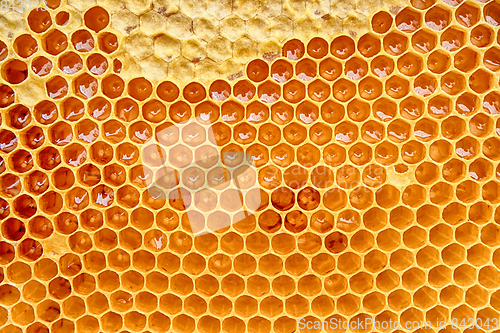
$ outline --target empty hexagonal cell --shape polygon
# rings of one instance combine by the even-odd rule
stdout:
[[[441,51],[437,50],[436,50],[429,55],[427,59],[427,66],[430,71],[437,74],[440,74],[446,71],[450,66],[451,62],[451,58],[446,54]]]
[[[477,53],[473,50],[469,48],[464,48],[454,55],[454,64],[455,68],[459,69],[460,71],[467,72],[475,68],[478,64]]]
[[[385,90],[388,95],[393,98],[398,99],[403,97],[407,95],[409,91],[409,82],[405,79],[401,77],[395,76],[390,77],[385,83]]]
[[[494,32],[489,26],[482,24],[473,28],[470,33],[470,40],[472,44],[478,47],[485,47],[489,45],[490,45],[494,38]]]
[[[441,78],[441,89],[447,93],[451,95],[456,95],[460,93],[464,90],[465,86],[465,79],[462,75],[457,72],[450,72],[446,74]]]
[[[427,30],[421,30],[413,34],[411,41],[413,48],[418,52],[423,53],[427,53],[433,50],[436,46],[437,42],[436,37],[434,34]]]
[[[492,83],[492,75],[484,70],[480,69],[475,72],[469,77],[469,87],[474,91],[479,94],[484,93],[491,89]]]
[[[478,154],[480,149],[478,141],[475,138],[471,137],[464,137],[455,144],[455,151],[458,156],[464,159],[468,160],[473,158]]]
[[[455,225],[465,221],[466,217],[466,207],[459,203],[452,203],[447,206],[443,209],[442,216],[445,221],[446,222],[452,225]]]

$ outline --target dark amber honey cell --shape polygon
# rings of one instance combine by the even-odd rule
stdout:
[[[47,11],[43,11],[33,10],[29,13],[28,18],[28,24],[31,29],[32,30],[36,33],[42,33],[46,31],[52,24],[52,20],[50,15]]]
[[[443,48],[444,48],[449,51],[455,51],[460,49],[465,43],[465,34],[462,30],[451,27],[450,27],[441,35],[440,42]]]
[[[340,59],[346,59],[350,57],[355,51],[355,44],[351,37],[345,36],[341,36],[334,39],[331,44],[330,50],[331,54]]]
[[[65,97],[68,92],[69,87],[67,82],[63,77],[59,76],[55,76],[46,83],[46,88],[48,97],[55,99],[59,99]]]
[[[23,144],[25,144],[28,148],[33,149],[39,148],[44,143],[45,139],[45,135],[42,128],[41,128],[37,126],[33,126],[29,128],[22,134],[22,138]]]
[[[19,220],[14,218],[9,218],[11,219],[8,219],[2,223],[2,235],[7,239],[13,241],[17,241],[23,238],[24,235],[26,231],[26,227],[25,227],[24,223]]]
[[[99,49],[108,54],[112,53],[118,49],[118,39],[116,35],[112,33],[108,32],[103,32],[98,35],[98,43]]]
[[[447,27],[451,20],[449,11],[438,6],[435,6],[427,11],[425,15],[424,20],[427,26],[433,30],[440,31]]]
[[[308,94],[310,98],[314,101],[319,102],[321,102],[327,99],[330,95],[330,86],[326,83],[320,80],[318,80],[311,82],[308,86]]]
[[[104,95],[105,95],[110,98],[116,98],[120,96],[123,92],[125,85],[124,81],[119,77],[118,76],[113,74],[105,78],[102,82],[101,88]]]
[[[436,47],[437,39],[434,35],[429,32],[422,30],[413,35],[411,41],[413,48],[418,52],[423,53],[427,53],[431,51]]]
[[[342,64],[339,62],[331,58],[327,58],[320,63],[319,68],[319,72],[320,76],[329,81],[332,81],[339,77],[342,73]],[[304,76],[303,80],[309,79],[313,77],[308,76]]]
[[[292,80],[284,85],[283,88],[283,96],[286,101],[293,104],[301,102],[305,97],[306,93],[306,88],[304,84],[299,81],[295,80]]]
[[[255,82],[260,82],[264,80],[268,77],[269,73],[269,67],[268,65],[265,61],[258,59],[250,62],[247,66],[247,70],[246,72],[249,79]]]
[[[247,102],[251,100],[252,100],[256,93],[256,89],[255,86],[248,81],[246,80],[242,80],[235,84],[233,88],[233,95],[241,101],[243,102]]]
[[[151,100],[142,106],[142,114],[145,119],[150,122],[157,123],[163,121],[166,117],[166,107],[159,101],[155,100]]]
[[[65,99],[63,103],[62,104],[62,110],[61,114],[64,119],[70,121],[76,121],[82,118],[84,114],[85,108],[84,103],[78,99],[73,97],[68,97],[70,98]]]
[[[121,73],[122,69],[122,62],[118,59],[114,59],[113,62],[113,71],[116,73]]]
[[[77,96],[84,99],[89,99],[96,95],[98,91],[98,84],[97,79],[85,73],[76,78],[73,82],[73,89]]]
[[[231,86],[226,82],[222,80],[216,80],[210,85],[209,92],[209,97],[213,100],[218,101],[222,101],[228,98],[231,94]]]
[[[87,143],[91,143],[97,139],[99,135],[99,129],[97,124],[92,121],[88,119],[85,119],[77,123],[75,130],[76,128],[75,134],[76,138],[82,141]]]
[[[346,102],[351,99],[355,95],[356,91],[356,85],[352,82],[345,79],[341,79],[337,81],[336,81],[333,86],[333,96],[338,100],[341,102]]]
[[[271,77],[276,81],[280,83],[283,83],[289,80],[293,75],[293,67],[288,61],[282,60],[277,60],[272,64],[271,69]]]
[[[0,133],[0,151],[4,152],[5,153],[9,153],[11,152],[17,147],[18,143],[18,139],[14,133],[10,131],[6,130],[1,130]]]
[[[111,113],[111,103],[104,98],[100,97],[96,97],[87,103],[87,107],[89,115],[93,117],[94,119],[102,121],[109,117]]]
[[[257,101],[253,102],[247,106],[246,115],[246,119],[248,122],[255,123],[262,123],[268,120],[269,116],[269,107],[261,102]]]
[[[71,170],[65,167],[61,167],[54,172],[53,176],[53,180],[52,182],[57,189],[60,190],[65,190],[70,189],[73,185],[75,181],[75,178]]]
[[[30,110],[26,107],[22,105],[17,105],[9,110],[8,115],[8,122],[10,126],[16,129],[22,129],[26,127],[31,121],[31,115]]]
[[[394,76],[385,82],[385,90],[388,95],[393,98],[397,99],[405,97],[408,94],[409,90],[409,82],[405,79],[401,77],[395,76]]]
[[[309,81],[313,79],[317,74],[317,66],[315,62],[310,59],[302,59],[302,60],[298,62],[295,66],[295,75],[297,75],[297,77],[303,81]],[[325,71],[329,70],[324,68],[323,70]]]
[[[161,99],[167,102],[173,102],[179,95],[179,89],[174,83],[167,81],[161,83],[158,87],[156,91],[158,96]]]
[[[108,144],[102,141],[98,141],[91,146],[89,150],[90,156],[91,159],[95,162],[99,164],[106,164],[110,162],[113,157],[113,148]],[[117,152],[118,155],[119,150],[119,146]]]
[[[51,55],[56,56],[65,51],[68,46],[68,41],[66,35],[60,31],[56,29],[46,33],[43,37],[42,44],[45,51]]]
[[[197,103],[205,99],[206,95],[206,91],[204,87],[200,84],[195,82],[189,84],[184,88],[183,93],[183,97],[190,103]]]
[[[131,97],[137,100],[142,101],[148,98],[152,93],[152,85],[149,81],[144,78],[138,78],[131,80],[128,84],[128,92]]]
[[[391,27],[393,22],[393,18],[392,17],[389,13],[382,11],[373,16],[371,21],[371,25],[374,32],[381,34],[386,33]]]
[[[23,150],[17,150],[11,157],[9,162],[11,169],[12,169],[17,172],[22,173],[29,171],[33,166],[34,162],[33,161],[32,155],[27,151]]]
[[[301,41],[296,39],[292,39],[284,44],[282,51],[283,56],[291,60],[298,60],[303,57],[305,53],[305,49],[304,45]]]
[[[152,137],[153,132],[152,129],[147,123],[143,122],[137,122],[133,124],[128,128],[129,137],[131,141],[137,143],[142,144],[150,140]]]
[[[2,61],[7,57],[8,53],[8,49],[6,44],[2,41],[0,41],[0,61]]]
[[[310,40],[307,46],[307,53],[312,57],[316,59],[318,59],[322,58],[328,54],[328,50],[329,48],[328,44],[324,39],[317,37]]]
[[[108,67],[108,63],[107,59],[103,56],[99,54],[93,54],[87,58],[86,65],[90,72],[95,75],[101,75],[105,73],[107,71]]]
[[[97,33],[103,29],[108,25],[110,17],[107,11],[101,7],[96,6],[88,10],[84,15],[84,21],[86,26],[90,29]]]
[[[14,103],[15,94],[13,90],[9,86],[5,85],[0,85],[0,107],[4,108]]]
[[[56,15],[55,20],[57,25],[64,26],[69,23],[70,15],[68,12],[62,11]]]
[[[357,44],[358,51],[365,57],[370,58],[374,56],[380,52],[381,48],[381,43],[379,39],[374,36],[370,34],[364,34],[359,40]]]
[[[343,105],[333,101],[329,100],[325,102],[324,102],[321,107],[321,114],[322,120],[323,120],[330,124],[334,124],[340,121],[341,121],[345,114],[345,109]]]
[[[77,175],[79,182],[85,185],[89,186],[93,186],[99,183],[101,179],[101,173],[99,169],[95,166],[91,164],[89,164],[82,166],[78,171],[78,175]]]
[[[406,36],[396,32],[393,32],[386,35],[383,40],[383,46],[385,51],[390,55],[394,56],[398,56],[402,54],[407,50],[408,46],[408,39]]]
[[[87,52],[91,51],[94,47],[95,43],[94,39],[89,31],[85,30],[79,30],[75,32],[74,32],[71,37],[71,41],[75,49],[79,52]]]
[[[470,40],[472,44],[478,47],[485,47],[489,45],[490,45],[493,40],[494,36],[494,33],[491,28],[485,25],[479,25],[472,29],[472,30],[470,34]]]
[[[332,129],[328,126],[325,124],[317,123],[312,126],[309,131],[309,136],[311,140],[312,141],[317,145],[323,145],[331,141],[332,135]]]
[[[27,65],[23,62],[19,60],[12,60],[3,64],[1,70],[3,79],[12,84],[18,84],[24,81],[28,76],[28,69]]]
[[[26,34],[24,35],[18,36],[14,42],[14,49],[17,54],[23,58],[27,58],[37,52],[38,48],[38,46],[37,42],[32,36]]]
[[[420,13],[410,8],[405,8],[398,13],[395,18],[395,23],[398,30],[408,33],[416,31],[420,27],[421,23],[421,18]]]
[[[473,69],[477,66],[478,59],[477,58],[477,53],[473,50],[469,48],[465,48],[461,50],[454,56],[454,64],[455,68],[456,68],[463,72],[467,72]]]
[[[51,71],[53,67],[53,66],[52,62],[48,59],[42,56],[36,58],[34,58],[31,63],[31,68],[33,72],[37,75],[41,77],[48,75]]]
[[[69,52],[64,54],[59,58],[59,67],[63,73],[68,74],[74,74],[80,71],[83,67],[83,62],[79,55],[73,52]]]
[[[170,106],[168,112],[168,114],[171,120],[172,120],[176,123],[186,122],[191,116],[192,112],[190,105],[183,101],[178,101]],[[237,105],[239,110],[240,109],[241,109],[240,105]],[[228,118],[232,119],[232,116]],[[228,102],[231,103],[233,102]]]
[[[139,115],[139,107],[137,103],[131,99],[129,98],[123,98],[116,102],[115,106],[115,110],[114,112],[116,117],[123,121],[128,122],[130,122],[136,119]]]

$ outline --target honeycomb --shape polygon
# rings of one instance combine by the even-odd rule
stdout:
[[[312,37],[306,43],[292,36],[282,45],[281,56],[256,57],[247,62],[243,73],[207,82],[200,77],[185,83],[175,79],[155,81],[142,76],[130,78],[123,74],[131,59],[118,57],[124,36],[111,27],[112,18],[103,6],[93,5],[81,14],[83,23],[70,23],[74,14],[56,0],[49,0],[47,11],[33,10],[25,15],[29,30],[0,41],[0,232],[0,333],[199,332],[417,332],[499,331],[500,288],[500,183],[500,95],[498,91],[500,2],[412,0],[408,7],[386,11],[377,10],[368,19],[369,33],[337,33],[330,38]],[[430,327],[385,328],[374,324],[361,328],[351,324],[369,319],[377,322],[430,323]],[[334,320],[343,324],[339,329],[322,324]],[[300,327],[303,322],[320,323],[320,327]],[[34,81],[43,84],[43,96],[39,91]]]

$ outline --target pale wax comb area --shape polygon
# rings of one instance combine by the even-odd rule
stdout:
[[[26,12],[27,31],[9,36],[1,36],[0,133],[0,333],[201,332],[394,332],[487,332],[500,330],[500,214],[500,138],[499,46],[500,2],[414,0],[409,7],[377,12],[368,19],[372,30],[366,34],[338,33],[327,39],[318,36],[304,42],[292,36],[282,45],[282,56],[249,59],[243,72],[228,79],[225,74],[209,83],[196,77],[183,85],[172,79],[156,82],[142,76],[130,78],[123,75],[129,61],[117,56],[124,36],[110,27],[111,14],[95,5],[81,13],[81,24],[72,22],[73,12],[65,12],[57,1],[48,1],[49,10]],[[40,84],[46,96],[37,95],[36,83]],[[391,322],[398,322],[402,327],[383,326]]]

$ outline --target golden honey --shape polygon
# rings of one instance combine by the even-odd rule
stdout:
[[[486,332],[499,330],[499,248],[500,140],[500,97],[498,89],[500,5],[494,1],[412,0],[409,5],[380,9],[363,9],[362,4],[354,4],[370,31],[356,28],[356,18],[338,5],[337,12],[326,12],[321,2],[285,1],[281,4],[234,1],[233,5],[210,1],[206,8],[194,1],[174,2],[83,4],[47,0],[48,10],[4,14],[0,27],[12,16],[21,16],[27,29],[0,37],[0,333],[199,332],[321,332],[320,328],[303,328],[300,323],[361,322],[430,322],[426,329],[385,330],[373,325],[350,330],[358,332],[393,331]],[[302,11],[316,15],[290,22],[289,13]],[[464,320],[476,328],[455,327]],[[345,332],[326,325],[323,332]],[[345,20],[336,26],[337,15]]]

